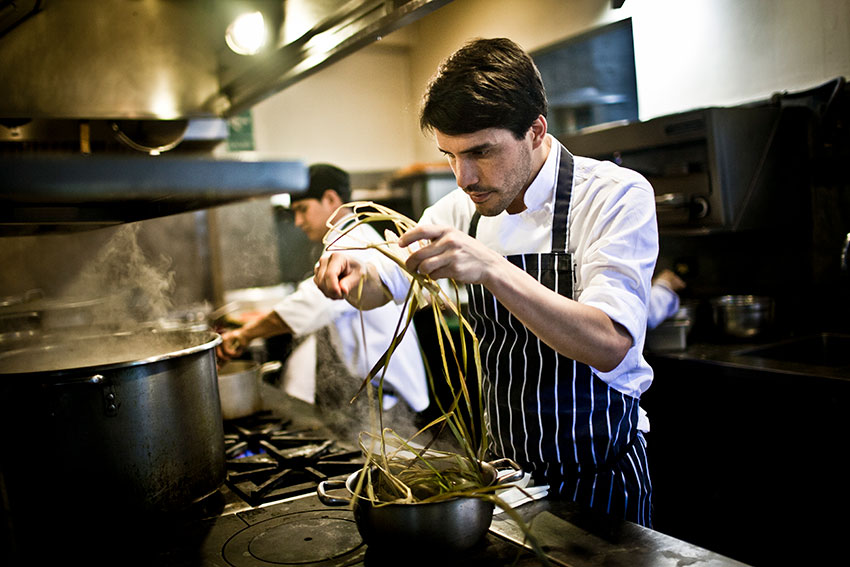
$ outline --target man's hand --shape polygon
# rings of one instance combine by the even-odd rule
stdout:
[[[409,270],[427,275],[434,279],[450,278],[459,283],[487,284],[489,276],[495,268],[504,262],[504,258],[489,248],[460,230],[448,227],[429,225],[420,225],[401,236],[398,242],[399,246],[416,248],[416,243],[424,244],[413,251],[407,260],[406,265]]]
[[[382,306],[388,302],[392,296],[382,282],[375,267],[369,264],[364,264],[344,253],[332,253],[320,258],[314,268],[314,281],[318,288],[328,297],[332,299],[345,299],[352,305],[362,310],[367,310]]]
[[[219,365],[242,355],[253,340],[259,338],[264,338],[292,332],[292,330],[276,311],[270,311],[264,316],[250,320],[239,328],[221,333],[222,342],[216,348]]]
[[[332,299],[347,299],[352,290],[356,290],[364,274],[364,268],[358,261],[343,253],[332,253],[321,257],[314,267],[314,281],[319,289],[328,297]]]
[[[675,273],[669,269],[664,269],[653,279],[653,283],[658,283],[667,287],[671,290],[678,293],[686,287],[686,283]]]
[[[221,334],[222,342],[216,348],[217,359],[219,364],[226,362],[243,354],[247,346],[247,342],[240,328],[232,331],[227,331]]]

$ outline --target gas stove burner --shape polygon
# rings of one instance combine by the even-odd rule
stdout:
[[[349,474],[362,468],[363,460],[360,452],[340,447],[335,441],[322,437],[312,430],[286,430],[289,422],[269,415],[257,414],[246,419],[225,423],[225,453],[227,457],[227,483],[230,488],[253,506],[314,491],[319,482],[330,477]]]
[[[259,445],[260,441],[265,440],[277,435],[290,436],[297,432],[284,430],[290,421],[254,415],[243,419],[225,422],[225,454],[227,458],[238,458],[255,454],[262,453],[263,449]]]
[[[356,564],[364,559],[366,550],[350,512],[341,510],[315,510],[295,513],[269,519],[246,528],[229,539],[223,548],[223,558],[233,567],[251,567],[281,565],[305,565],[331,567]]]

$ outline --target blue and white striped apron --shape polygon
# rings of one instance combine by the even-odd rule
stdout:
[[[479,341],[483,368],[488,433],[491,453],[512,458],[533,475],[536,484],[550,484],[550,492],[608,514],[651,527],[651,486],[643,436],[638,431],[638,400],[609,387],[589,366],[562,356],[542,342],[516,319],[481,285],[469,285],[470,320]],[[573,298],[574,279],[572,254],[567,252],[568,225],[573,179],[573,156],[561,145],[553,223],[552,252],[511,255],[506,258],[547,287],[566,297]],[[475,238],[480,215],[475,213],[468,233]]]

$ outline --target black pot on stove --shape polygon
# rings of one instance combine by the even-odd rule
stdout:
[[[0,490],[5,527],[13,534],[1,539],[23,540],[32,534],[35,544],[76,530],[80,535],[74,541],[91,538],[91,546],[106,546],[115,531],[130,531],[186,509],[220,489],[225,479],[224,441],[214,348],[221,338],[212,332],[148,331],[76,337],[0,353]]]

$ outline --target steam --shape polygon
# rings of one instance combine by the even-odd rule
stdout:
[[[173,306],[174,276],[170,259],[162,254],[155,262],[148,258],[138,242],[139,223],[121,225],[112,237],[93,259],[86,264],[76,278],[66,289],[68,298],[97,298],[97,302],[92,308],[95,326],[120,329],[146,322],[153,322],[167,315]]]
[[[352,402],[360,387],[363,377],[356,376],[340,357],[339,338],[335,328],[329,326],[318,331],[316,345],[316,405],[321,415],[323,423],[340,439],[356,446],[362,432],[369,432],[377,436],[380,432],[377,410],[377,388],[370,385]],[[383,426],[391,428],[404,438],[410,438],[416,431],[415,414],[399,395],[398,400],[393,407],[383,412]]]

